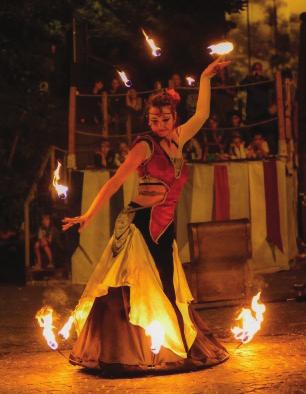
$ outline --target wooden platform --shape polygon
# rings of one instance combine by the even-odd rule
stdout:
[[[248,269],[247,260],[251,257],[250,236],[250,224],[248,219],[241,219],[218,222],[192,223],[188,225],[190,250],[192,262],[184,265],[187,277],[196,302],[206,302],[242,299],[246,297],[248,278]]]

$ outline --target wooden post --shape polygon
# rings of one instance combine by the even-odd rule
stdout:
[[[101,107],[102,105],[101,111],[102,109],[103,124],[102,133],[103,137],[108,137],[109,133],[108,126],[109,121],[108,118],[108,97],[107,92],[103,92],[102,94]]]
[[[128,113],[127,117],[126,126],[127,140],[129,145],[131,144],[132,140],[132,118],[130,113]]]
[[[71,169],[76,169],[76,100],[77,90],[76,86],[70,86],[69,103],[68,126],[68,150],[67,167]]]
[[[276,90],[277,107],[278,119],[278,134],[279,138],[278,149],[278,155],[282,157],[286,157],[287,155],[287,149],[285,135],[285,129],[284,106],[284,101],[283,94],[282,79],[281,72],[277,71],[275,76]]]

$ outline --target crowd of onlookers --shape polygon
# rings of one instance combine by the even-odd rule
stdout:
[[[187,161],[204,161],[246,159],[260,159],[273,155],[277,155],[278,147],[278,135],[277,110],[275,102],[274,85],[263,72],[262,63],[257,62],[252,65],[250,74],[240,81],[235,81],[229,74],[226,68],[212,79],[211,115],[200,131],[184,148],[184,154]],[[133,87],[127,90],[118,78],[113,78],[110,89],[106,90],[103,80],[96,80],[90,92],[93,96],[79,97],[78,108],[78,127],[89,130],[93,128],[102,129],[103,119],[102,103],[101,93],[107,91],[107,111],[109,139],[104,139],[94,156],[94,165],[98,168],[116,168],[123,162],[129,150],[128,144],[124,138],[126,134],[127,122],[129,120],[131,129],[134,134],[148,130],[146,118],[147,104],[150,97],[149,93],[140,95]],[[175,73],[171,76],[166,89],[171,89],[177,92],[178,98],[177,110],[178,114],[178,124],[183,122],[195,113],[198,92],[195,85],[191,87],[179,74]],[[162,90],[162,85],[161,81],[155,81],[152,94]]]
[[[198,136],[191,139],[185,146],[183,152],[186,161],[191,162],[201,162],[227,160],[262,159],[276,155],[271,150],[268,142],[261,131],[255,131],[249,143],[240,133],[233,132],[227,140],[221,134],[213,130],[206,132],[200,132]],[[112,145],[109,139],[104,138],[94,155],[94,168],[109,169],[118,168],[125,159],[129,151],[129,146],[127,142],[122,140],[118,143]],[[215,123],[214,117],[209,119],[210,124]]]

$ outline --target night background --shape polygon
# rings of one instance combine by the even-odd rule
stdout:
[[[214,393],[227,394],[250,393],[305,393],[306,299],[306,0],[211,0],[2,0],[0,6],[0,361],[0,394],[93,393]],[[98,193],[124,161],[136,136],[148,132],[148,110],[153,93],[171,91],[178,94],[178,124],[184,123],[196,110],[200,75],[214,57],[209,55],[208,46],[221,41],[232,41],[235,49],[225,58],[231,60],[227,74],[219,71],[212,78],[210,115],[195,136],[185,144],[182,154],[189,174],[172,216],[181,272],[171,283],[175,286],[186,276],[183,293],[190,290],[193,300],[183,301],[203,319],[188,328],[200,327],[205,333],[204,348],[208,337],[220,341],[230,356],[227,362],[206,370],[204,354],[195,354],[205,367],[185,373],[151,376],[156,364],[171,370],[172,365],[162,353],[153,354],[152,347],[135,348],[147,361],[131,367],[145,366],[150,376],[118,379],[68,361],[80,335],[76,311],[82,302],[88,319],[97,318],[84,336],[84,354],[104,350],[102,340],[110,337],[108,351],[128,345],[132,350],[134,342],[129,340],[130,299],[122,306],[114,305],[114,289],[128,288],[129,267],[146,292],[150,287],[139,244],[122,244],[128,251],[119,265],[121,249],[117,255],[112,248],[118,218],[135,196],[137,178],[133,173],[99,211],[86,230],[79,233],[77,224],[63,232],[62,218],[83,215]],[[52,307],[54,337],[59,343],[56,351],[44,337],[36,315]],[[95,272],[92,289],[102,292],[105,276],[123,277],[126,283],[107,288],[106,293],[82,298],[84,287]],[[259,293],[261,315],[252,309],[250,321],[235,335],[240,312],[250,309]],[[59,183],[69,187],[67,199],[57,195],[53,182],[57,159],[62,163]],[[142,27],[161,49],[161,56],[153,57],[142,33]],[[58,333],[70,316],[73,321],[70,337],[65,340]],[[131,90],[119,80],[117,70],[124,70],[133,84]],[[129,102],[127,97],[134,87],[139,97]],[[88,315],[88,305],[90,297],[97,309]],[[188,86],[186,75],[195,77],[195,86]],[[126,322],[128,326],[119,326],[113,317]],[[101,371],[108,364],[98,357]],[[173,75],[179,76],[182,80],[175,86]],[[214,347],[204,350],[216,357]],[[90,334],[98,327],[100,337]],[[134,222],[128,217],[128,230]],[[151,232],[152,208],[148,228]],[[119,86],[113,88],[114,78]],[[255,326],[254,338],[250,333]]]
[[[223,37],[232,26],[225,21],[225,12],[240,12],[245,1],[216,1],[212,4],[201,1],[186,2],[182,1],[76,1],[57,0],[53,1],[2,1],[0,8],[1,71],[0,76],[1,102],[1,126],[0,156],[2,171],[0,191],[1,229],[19,227],[22,221],[22,207],[24,199],[35,176],[38,167],[50,144],[63,148],[67,148],[67,117],[69,84],[76,82],[81,89],[90,86],[96,78],[102,78],[107,86],[116,73],[114,65],[126,69],[137,90],[152,88],[152,83],[158,78],[165,83],[173,72],[186,72],[199,74],[210,60],[206,48],[209,43]],[[163,56],[152,60],[142,36],[141,27],[152,33],[159,45],[164,48]],[[76,64],[72,66],[73,59],[72,46],[72,21],[74,15],[76,22]],[[48,93],[44,93],[40,87],[42,82],[48,82]]]

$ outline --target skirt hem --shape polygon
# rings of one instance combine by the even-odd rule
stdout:
[[[100,361],[86,361],[78,359],[70,355],[69,362],[75,366],[80,366],[89,370],[94,370],[104,375],[113,376],[151,374],[162,374],[184,372],[190,372],[213,367],[224,362],[230,357],[227,353],[222,358],[210,360],[195,360],[190,358],[182,359],[181,361],[171,362],[165,362],[157,364],[152,363],[151,365],[148,364],[132,365],[117,363],[107,363]]]

